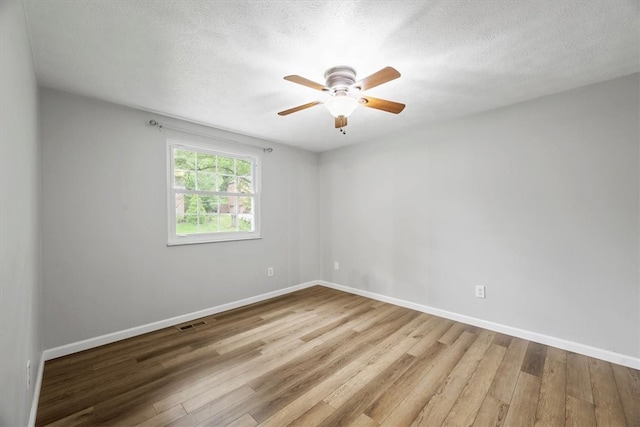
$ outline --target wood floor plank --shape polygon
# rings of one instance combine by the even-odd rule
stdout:
[[[378,374],[376,374],[382,367],[373,368],[373,372],[369,373],[367,371],[372,365],[368,365],[358,374],[351,378],[348,382],[357,379],[359,382],[367,377],[367,382],[361,382],[362,386],[352,393],[347,394],[343,393],[337,395],[341,398],[331,400],[331,398],[336,396],[335,391],[324,400],[332,407],[336,409],[332,415],[318,425],[331,426],[350,425],[360,415],[364,413],[365,410],[371,401],[387,391],[387,386],[391,384],[401,375],[415,363],[415,357],[405,353],[401,357],[397,359]],[[360,375],[363,373],[367,373],[367,375]],[[371,379],[370,375],[375,375]]]
[[[368,416],[376,421],[380,422],[386,418],[427,373],[441,357],[448,346],[442,343],[436,342],[417,358],[416,356],[416,361],[395,381],[390,386],[386,387],[385,392],[370,402],[364,412]]]
[[[352,341],[359,340],[358,334],[354,331],[346,331],[341,335],[337,336],[330,340],[324,343],[324,345],[312,354],[305,353],[294,359],[290,360],[284,364],[280,364],[277,368],[270,371],[248,383],[256,392],[266,392],[276,387],[286,387],[286,385],[297,380],[303,370],[315,370],[319,365],[328,364],[336,358],[341,356],[348,347],[344,346],[344,341]]]
[[[244,385],[212,401],[172,423],[168,424],[173,427],[183,427],[199,425],[220,425],[217,421],[218,415],[223,411],[234,405],[237,401],[247,399],[255,396],[255,392],[249,387]],[[227,420],[231,423],[245,414],[241,411],[237,416]]]
[[[288,426],[295,426],[302,427],[313,426],[317,426],[332,414],[335,412],[335,409],[330,405],[321,399],[317,404],[307,411],[305,413],[288,424]]]
[[[593,358],[589,358],[589,370],[591,375],[591,379],[595,410],[596,420],[599,425],[622,426],[626,425],[626,418],[611,366],[609,363]]]
[[[141,371],[132,371],[127,375],[120,377],[112,381],[102,382],[97,386],[89,388],[83,383],[75,386],[71,385],[68,394],[56,394],[54,398],[47,395],[45,390],[41,395],[45,396],[42,407],[38,412],[38,417],[41,423],[46,424],[72,413],[83,410],[88,407],[96,405],[98,401],[103,401],[120,396],[124,390],[129,389],[136,388],[149,381],[154,381],[164,377],[165,371],[161,365],[155,364]],[[68,399],[69,394],[76,397],[72,400]]]
[[[176,405],[191,401],[194,408],[202,406],[226,393],[230,389],[234,389],[263,374],[278,367],[282,363],[303,353],[312,350],[321,343],[303,343],[299,341],[291,341],[289,346],[283,347],[281,353],[276,353],[266,356],[260,354],[245,363],[238,364],[225,370],[220,370],[214,374],[193,382],[184,388],[174,388],[173,392],[162,399],[155,402],[154,406],[157,411],[161,412]]]
[[[209,365],[206,361],[186,367],[166,371],[160,378],[149,379],[140,385],[111,398],[96,404],[96,419],[103,424],[108,424],[134,410],[142,405],[150,404],[169,395],[174,386],[181,388],[194,381],[201,375],[210,375],[219,370],[223,370],[234,363],[241,363],[254,357],[258,354],[253,350],[248,352],[239,350],[235,353],[228,353],[223,357],[227,359],[224,363]]]
[[[369,356],[374,349],[371,349],[358,358],[335,372],[321,383],[304,393],[277,412],[259,424],[262,427],[277,427],[289,424],[297,419],[324,399],[323,398],[360,371],[363,367],[364,362]]]
[[[492,342],[495,336],[495,332],[484,330],[480,334],[476,340],[456,365],[440,388],[437,391],[413,422],[413,425],[420,426],[441,425],[444,421],[462,392],[465,386],[475,372],[480,362],[484,357]]]
[[[627,423],[629,426],[640,426],[640,399],[636,397],[640,396],[640,371],[618,365],[612,365],[612,367],[616,383],[623,406]]]
[[[597,425],[595,415],[595,410],[593,404],[573,396],[567,395],[566,400],[566,427],[593,427]]]
[[[505,421],[505,425],[510,426],[515,426],[524,427],[533,426],[535,422],[537,406],[541,381],[539,377],[523,371],[520,372]]]
[[[491,395],[505,404],[509,404],[512,396],[525,355],[528,346],[528,342],[520,339],[513,338],[509,346],[489,391]]]
[[[480,362],[476,371],[466,385],[445,419],[442,426],[468,426],[472,425],[482,404],[485,397],[506,352],[506,347],[495,344],[495,339],[494,342],[487,351],[485,356]]]
[[[567,351],[563,350],[553,347],[547,347],[546,357],[552,359],[556,360],[566,365],[567,359]]]
[[[324,364],[313,367],[306,376],[302,376],[296,384],[291,386],[285,391],[280,393],[278,397],[260,405],[258,408],[250,411],[253,417],[259,422],[263,421],[314,386],[321,383],[334,372],[357,358],[360,355],[365,352],[367,348],[374,346],[381,342],[384,343],[384,338],[393,331],[402,330],[402,326],[415,318],[418,314],[417,312],[407,311],[397,317],[391,316],[382,320],[378,327],[372,329],[371,333],[364,331],[359,335],[360,340],[354,340],[354,348],[328,364]]]
[[[467,325],[460,323],[455,322],[441,337],[437,340],[443,343],[449,345],[453,344],[466,329]]]
[[[285,318],[276,319],[274,322],[265,324],[247,331],[235,335],[219,341],[212,345],[212,348],[221,354],[234,350],[257,340],[261,340],[268,335],[268,331],[283,329],[294,324],[298,324],[302,322],[317,320],[317,314],[310,312],[304,312],[300,313],[293,313]]]
[[[456,342],[448,348],[446,352],[437,361],[425,375],[389,415],[380,425],[387,426],[410,425],[419,414],[458,363],[462,358],[467,350],[477,338],[474,334],[464,332]]]
[[[509,405],[490,395],[486,395],[484,400],[481,405],[473,424],[474,427],[485,427],[489,426],[498,427],[504,425],[509,406]]]
[[[259,425],[262,426],[278,427],[287,424],[301,415],[311,408],[334,390],[335,390],[363,369],[368,361],[374,356],[385,343],[375,346],[348,365],[337,371],[320,384],[305,393],[297,399]],[[384,393],[386,397],[390,393]],[[430,356],[435,358],[435,355]],[[387,392],[390,389],[386,388]]]
[[[372,355],[370,359],[366,361],[366,367],[356,375],[350,379],[328,396],[324,400],[336,409],[341,407],[346,401],[351,399],[354,394],[371,382],[373,378],[382,379],[377,375],[382,372],[392,364],[398,360],[411,348],[417,343],[418,339],[412,337],[413,332],[425,322],[428,318],[418,315],[415,319],[408,323],[393,334],[380,343],[378,351]],[[409,361],[414,359],[412,355]]]
[[[163,427],[181,418],[187,414],[183,407],[180,404],[164,412],[162,412],[151,418],[147,420],[136,425],[136,427]]]
[[[588,358],[585,356],[570,352],[567,355],[567,395],[569,395],[587,402],[593,404],[593,400]]]
[[[227,427],[253,427],[257,426],[257,422],[252,418],[250,414],[244,414],[243,416],[237,419],[226,426]]]
[[[453,322],[449,320],[440,318],[433,318],[429,321],[430,325],[430,329],[420,340],[416,345],[409,350],[409,354],[417,356],[423,353],[426,349],[430,347],[444,335],[452,326]]]
[[[376,323],[376,319],[387,314],[396,311],[392,306],[386,305],[375,308],[366,305],[362,305],[346,316],[315,330],[312,331],[305,335],[300,337],[301,340],[306,342],[318,339],[328,340],[348,330],[358,331],[357,327],[365,322],[369,326]]]
[[[547,357],[544,364],[535,425],[537,427],[561,425],[565,423],[566,405],[566,363],[556,357]]]
[[[506,348],[508,348],[511,343],[512,339],[510,336],[499,333],[498,333],[494,339],[494,344],[502,346]]]
[[[376,341],[382,339],[387,332],[391,329],[399,327],[399,323],[405,320],[401,312],[393,311],[380,319],[381,323],[387,323],[378,329],[375,328],[353,336],[354,331],[345,331],[349,336],[348,341],[353,342],[354,346],[340,346],[343,337],[335,337],[329,342],[325,343],[328,347],[311,358],[306,358],[295,363],[289,363],[281,370],[271,373],[255,382],[251,382],[252,386],[263,399],[248,401],[239,401],[231,408],[218,416],[214,421],[219,424],[223,424],[230,416],[234,416],[237,411],[248,411],[256,421],[261,422],[321,382],[333,372],[340,369],[369,348]]]
[[[90,424],[93,418],[94,414],[94,407],[92,406],[90,407],[72,414],[47,425],[49,427],[73,427],[84,426]]]
[[[253,380],[259,376],[280,366],[323,344],[323,341],[318,338],[301,344],[299,337],[288,341],[284,341],[279,347],[265,351],[264,346],[260,347],[264,357],[257,358],[242,365],[238,365],[232,369],[197,382],[187,389],[175,393],[164,400],[156,403],[156,409],[161,411],[180,403],[192,400],[188,405],[193,408],[203,405],[225,393],[226,389],[220,385],[227,381],[233,380],[232,387]]]
[[[136,425],[141,423],[154,417],[159,413],[155,411],[152,405],[143,405],[137,407],[123,415],[115,419],[110,422],[110,427],[128,427]],[[94,418],[93,422],[87,425],[96,425],[97,423],[96,419]]]
[[[361,426],[441,425],[450,426],[553,425],[582,426],[640,425],[640,371],[609,363],[356,295],[316,286],[271,299],[186,323],[193,326],[181,331],[175,326],[46,362],[35,426],[168,426],[175,427],[214,426],[246,426],[279,427],[288,425]]]
[[[380,425],[379,424],[364,414],[360,414],[353,423],[349,423],[350,427],[377,427]]]
[[[522,371],[534,376],[541,377],[543,372],[546,355],[547,347],[541,344],[530,342],[527,347],[527,348],[521,369]]]

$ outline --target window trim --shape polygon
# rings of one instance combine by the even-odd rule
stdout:
[[[166,138],[167,182],[167,225],[168,235],[167,246],[175,246],[208,243],[215,243],[261,239],[260,214],[261,178],[261,156],[239,147],[225,148],[223,140],[219,145],[215,139],[210,142],[188,141],[182,139]],[[173,151],[176,147],[188,150],[226,157],[242,158],[251,162],[252,166],[252,176],[254,191],[251,195],[254,199],[254,231],[250,232],[245,231],[209,233],[182,235],[176,234],[176,216],[175,197],[176,193],[173,187],[175,165]]]

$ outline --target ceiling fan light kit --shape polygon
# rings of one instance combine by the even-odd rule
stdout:
[[[348,95],[344,92],[340,92],[330,98],[324,102],[324,105],[327,109],[334,117],[338,117],[342,116],[347,117],[355,110],[358,105],[358,101]]]
[[[398,114],[404,109],[405,105],[397,102],[365,96],[360,96],[360,92],[367,90],[400,77],[400,73],[392,67],[386,67],[371,75],[361,80],[356,82],[356,72],[351,66],[338,66],[328,69],[325,73],[325,85],[320,84],[296,75],[285,76],[284,79],[317,90],[329,93],[330,97],[325,101],[314,101],[277,113],[282,116],[309,108],[322,103],[335,119],[335,126],[341,133],[346,134],[343,128],[347,125],[347,119],[359,105],[391,113]]]

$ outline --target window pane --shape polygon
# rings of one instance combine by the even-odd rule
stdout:
[[[190,215],[185,216],[185,220],[176,224],[176,235],[182,235],[195,234],[197,231],[197,220]]]
[[[210,214],[212,215],[208,215],[208,222],[207,226],[209,231],[206,232],[218,232],[219,230],[219,215],[215,214]]]
[[[219,196],[200,196],[201,203],[204,210],[206,214],[217,214],[219,207]]]
[[[197,167],[197,171],[204,171],[212,173],[216,173],[216,156],[211,154],[200,153],[196,153]]]
[[[237,192],[244,193],[248,194],[253,193],[253,189],[252,182],[250,178],[251,177],[237,177]]]
[[[233,158],[218,156],[218,173],[224,175],[235,175],[235,170],[234,163],[235,159]]]
[[[206,171],[197,171],[197,190],[216,191],[217,186],[216,185],[216,179],[217,175],[215,173],[211,173]]]
[[[251,197],[239,197],[238,209],[238,213],[240,214],[249,213],[253,213],[254,210],[253,205],[253,198]]]
[[[254,231],[253,197],[239,197],[238,216],[238,224],[239,230],[244,231]]]
[[[178,149],[174,149],[174,188],[195,189],[195,157],[196,153],[189,151]]]
[[[196,152],[175,148],[174,151],[174,161],[176,169],[190,170],[194,170],[195,164],[195,158]]]
[[[185,178],[186,172],[182,170],[176,170],[178,169],[174,170],[174,185],[173,183],[174,188],[179,189],[184,189],[186,186],[186,182]]]
[[[237,159],[236,162],[236,167],[237,169],[236,174],[239,176],[250,176],[251,174],[251,164],[249,161]]]
[[[185,222],[185,215],[186,211],[185,204],[185,195],[183,194],[176,194],[175,197],[175,201],[176,223],[181,223]]]
[[[228,197],[229,209],[229,213],[233,215],[237,215],[238,211],[238,206],[239,198],[237,197]]]
[[[227,214],[220,214],[219,217],[219,230],[220,232],[224,232],[235,231],[235,230],[231,228],[231,215]]]
[[[218,232],[218,216],[215,214],[207,214],[202,218],[201,222],[198,226],[198,233],[207,233]]]
[[[215,156],[210,154],[195,153],[195,161],[196,159],[195,172],[196,176],[195,179],[195,190],[215,190],[215,175],[216,169]]]
[[[195,225],[199,225],[205,221],[206,212],[200,196],[196,195],[192,195],[190,198],[190,201],[186,211],[187,222]]]
[[[218,231],[218,224],[216,211],[218,208],[218,196],[203,196],[183,194],[176,194],[176,234],[181,235],[216,232]]]
[[[219,191],[224,192],[236,192],[236,187],[235,178],[234,176],[230,176],[220,175],[219,177],[218,175],[219,183]]]

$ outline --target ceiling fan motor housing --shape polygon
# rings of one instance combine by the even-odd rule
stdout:
[[[334,91],[346,90],[356,82],[356,73],[354,69],[348,66],[337,66],[329,69],[325,72],[326,86],[330,88]]]

